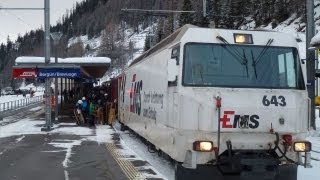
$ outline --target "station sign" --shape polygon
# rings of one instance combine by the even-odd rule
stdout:
[[[80,78],[81,74],[80,73],[80,69],[70,68],[39,68],[38,71],[38,78],[70,78],[74,79],[76,78]]]
[[[13,68],[12,73],[13,73],[13,77],[17,79],[21,78],[32,79],[36,78],[37,76],[37,69],[35,68]]]

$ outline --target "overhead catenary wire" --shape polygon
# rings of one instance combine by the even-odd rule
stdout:
[[[17,15],[13,13],[9,12],[9,10],[42,10],[43,12],[44,8],[13,8],[5,7],[4,8],[3,3],[0,3],[0,12],[2,12],[1,10],[4,10],[6,13],[11,15],[18,19],[21,22],[25,24],[23,25],[27,25],[30,29],[31,27],[31,25],[25,21],[22,19],[24,18],[22,18]],[[1,36],[5,37],[4,36],[0,34],[0,36]]]
[[[150,9],[152,10],[144,9],[121,9],[121,11],[127,12],[131,12],[144,13],[142,12],[147,13],[196,13],[196,11],[185,11],[169,10],[154,10]]]
[[[19,16],[7,10],[3,11],[6,12],[6,13],[11,15],[14,16],[14,17],[25,25],[27,25],[30,29],[31,27],[31,25],[25,21],[23,20],[24,19]],[[0,9],[1,11],[1,7]]]

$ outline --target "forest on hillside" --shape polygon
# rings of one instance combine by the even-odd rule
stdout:
[[[67,11],[55,25],[51,27],[51,32],[61,31],[64,34],[58,46],[57,50],[60,57],[65,57],[84,56],[87,52],[92,51],[92,47],[88,46],[84,47],[81,41],[78,42],[68,47],[68,40],[73,37],[77,37],[87,35],[89,39],[101,36],[102,42],[97,55],[111,57],[113,61],[117,61],[125,53],[124,49],[129,48],[120,43],[114,43],[123,41],[125,29],[132,28],[136,32],[153,24],[156,24],[156,32],[147,36],[146,40],[145,51],[169,35],[176,29],[187,23],[205,27],[211,24],[218,28],[238,29],[251,22],[254,21],[257,28],[271,23],[275,27],[279,23],[285,20],[294,13],[304,21],[305,17],[305,1],[297,0],[207,0],[206,17],[203,16],[203,0],[85,0],[76,4],[73,8]],[[18,37],[17,40],[12,40],[8,36],[7,43],[0,45],[0,87],[9,85],[14,86],[12,79],[11,71],[15,58],[19,56],[44,56],[43,43],[43,38],[44,34],[43,29],[36,29]],[[125,9],[166,10],[174,10],[195,11],[195,13],[177,13],[171,12],[159,14],[150,12],[149,13],[133,12],[126,11]],[[301,26],[300,32],[306,27]]]

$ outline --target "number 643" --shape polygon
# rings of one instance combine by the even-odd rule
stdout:
[[[273,104],[273,105],[277,106],[281,105],[279,106],[286,106],[286,100],[284,96],[271,96],[270,100],[267,96],[266,94],[265,96],[263,96],[262,102],[264,106],[269,106]]]

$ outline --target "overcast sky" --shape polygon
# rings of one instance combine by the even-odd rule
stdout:
[[[34,11],[10,10],[0,10],[0,43],[5,43],[8,35],[9,35],[11,40],[15,40],[19,34],[23,35],[30,30],[40,28],[41,26],[44,27],[44,12],[41,10]],[[51,25],[56,24],[57,20],[63,16],[67,10],[72,8],[75,3],[83,1],[84,0],[50,0],[50,21]],[[0,7],[7,8],[44,8],[44,0],[0,0]]]

